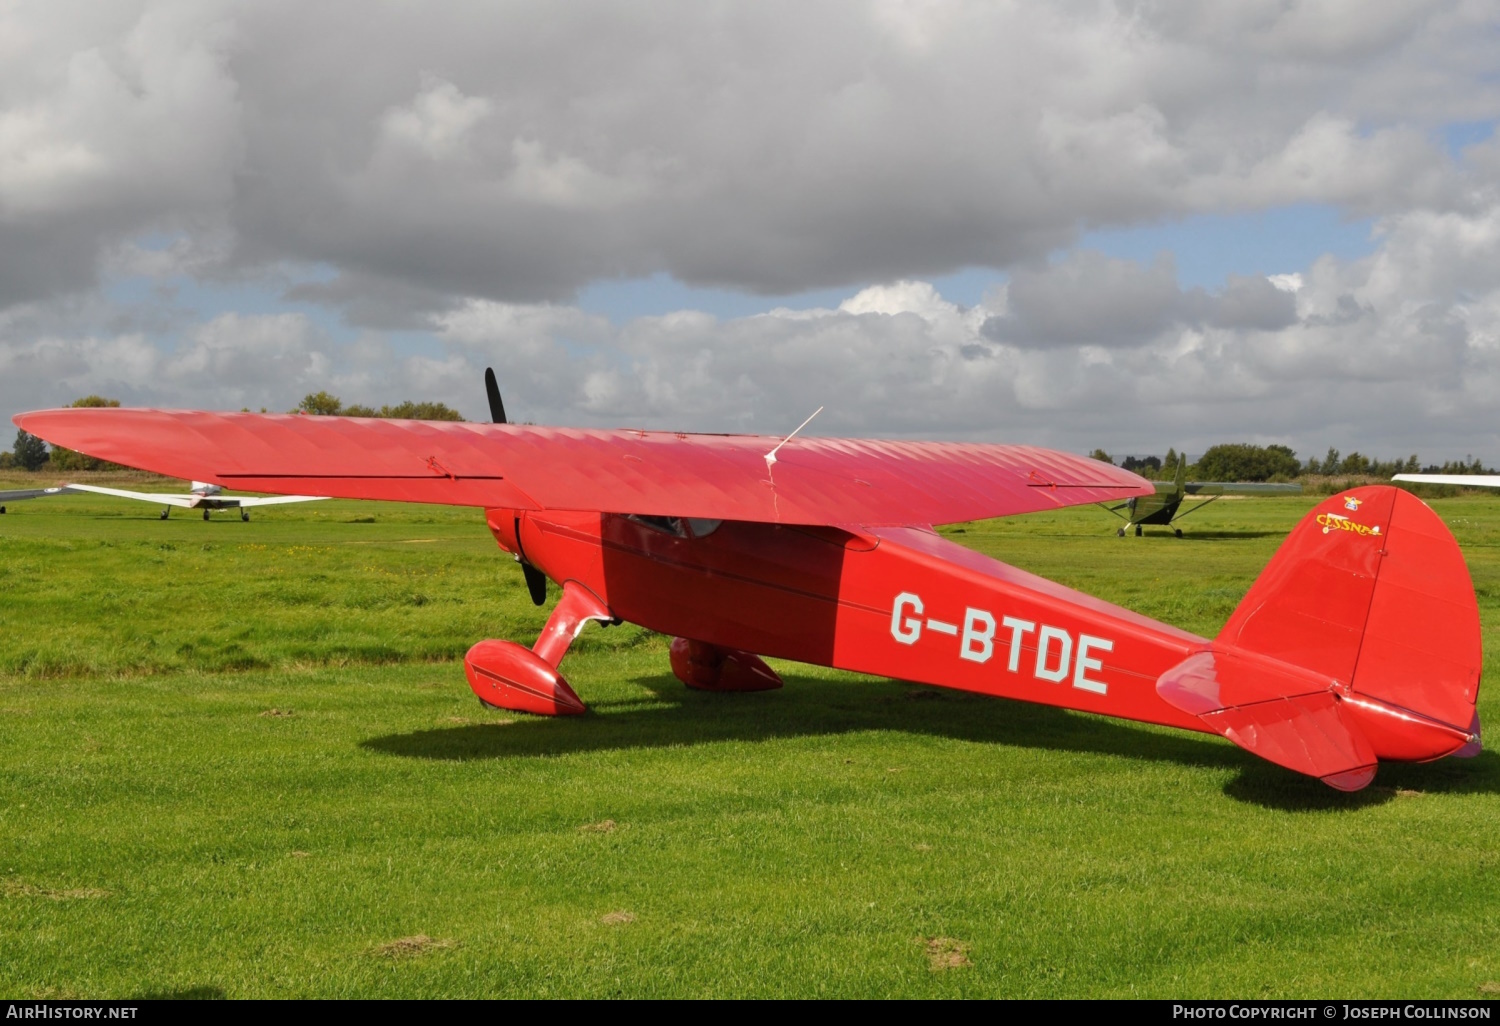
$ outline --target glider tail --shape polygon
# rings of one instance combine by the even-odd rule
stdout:
[[[1480,729],[1476,706],[1482,661],[1477,601],[1460,549],[1448,529],[1428,506],[1407,492],[1390,486],[1365,486],[1321,502],[1294,529],[1212,644],[1159,677],[1157,693],[1172,706],[1198,716],[1208,727],[1255,754],[1346,791],[1368,785],[1380,760],[1417,761],[1478,754]]]

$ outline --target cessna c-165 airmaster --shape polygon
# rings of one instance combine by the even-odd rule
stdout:
[[[545,602],[545,577],[560,583],[562,596],[532,648],[510,640],[481,640],[465,656],[468,683],[488,705],[541,714],[583,713],[586,707],[558,669],[571,642],[588,621],[629,621],[671,636],[672,671],[689,687],[722,691],[765,691],[783,683],[763,655],[1217,734],[1274,763],[1349,791],[1369,784],[1380,760],[1421,761],[1479,752],[1480,625],[1475,595],[1459,548],[1442,521],[1422,501],[1392,486],[1360,487],[1322,502],[1295,528],[1216,638],[1199,637],[1011,567],[938,536],[937,525],[1153,494],[1151,482],[1097,460],[1026,446],[572,429],[506,424],[492,376],[487,376],[494,424],[75,407],[15,417],[23,430],[103,460],[240,489],[481,507],[497,543],[520,562],[534,601]]]

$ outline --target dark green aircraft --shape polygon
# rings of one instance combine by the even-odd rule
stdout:
[[[1239,483],[1219,482],[1186,482],[1187,459],[1183,457],[1178,460],[1173,482],[1156,482],[1156,494],[1135,497],[1115,507],[1103,507],[1127,522],[1117,530],[1118,537],[1124,537],[1131,526],[1139,538],[1143,533],[1143,525],[1171,526],[1175,536],[1182,537],[1182,531],[1174,523],[1227,494],[1299,494],[1302,489],[1300,484]],[[1180,510],[1187,496],[1209,496],[1185,512]]]

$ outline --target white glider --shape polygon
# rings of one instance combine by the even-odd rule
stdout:
[[[242,521],[248,521],[250,507],[322,500],[328,497],[295,495],[262,497],[224,495],[221,485],[193,481],[190,493],[149,493],[82,484],[69,484],[49,489],[31,489],[0,493],[0,502],[34,498],[62,494],[93,493],[154,503],[166,503],[159,517],[166,520],[172,507],[203,509],[203,518],[207,520],[212,510],[239,509]],[[4,513],[4,507],[0,505],[0,513]]]

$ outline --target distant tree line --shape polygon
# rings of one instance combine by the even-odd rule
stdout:
[[[344,406],[339,398],[325,391],[306,395],[292,412],[300,412],[312,415],[369,418],[402,419],[463,422],[464,418],[456,411],[439,402],[415,402],[408,400],[395,405],[385,405],[377,409],[368,406],[356,404]]]
[[[80,471],[121,470],[127,468],[59,446],[49,446],[41,439],[20,429],[10,452],[0,452],[0,469]],[[306,395],[294,411],[315,415],[453,421],[463,421],[461,414],[442,403],[405,401],[395,405],[385,405],[378,409],[361,405],[343,406],[341,400],[325,391]],[[91,395],[73,401],[72,407],[116,408],[121,405],[119,400]]]
[[[48,447],[44,440],[19,429],[10,453],[0,453],[0,469],[15,468],[34,471],[46,468],[65,471],[126,469],[118,465],[59,446]],[[95,395],[91,395],[73,401],[71,407],[120,407],[120,401]]]
[[[1194,480],[1248,482],[1287,481],[1304,476],[1334,476],[1338,475],[1387,478],[1399,473],[1495,474],[1476,457],[1424,466],[1416,454],[1386,461],[1370,458],[1356,451],[1343,456],[1338,449],[1330,447],[1321,459],[1314,457],[1301,462],[1292,448],[1275,444],[1263,446],[1246,443],[1212,445],[1195,463],[1188,466],[1186,475]],[[1173,448],[1164,456],[1125,456],[1119,465],[1148,478],[1171,478],[1181,457]],[[1092,453],[1093,458],[1113,463],[1114,459],[1101,448]]]

